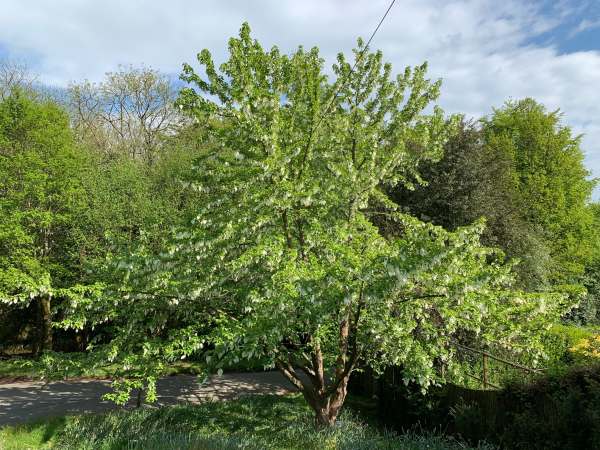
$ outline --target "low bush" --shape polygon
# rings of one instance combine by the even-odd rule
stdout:
[[[600,449],[600,365],[575,367],[566,372],[550,374],[530,384],[512,384],[499,393],[498,403],[505,408],[499,413],[490,438],[511,448],[572,450],[581,449]]]
[[[409,385],[382,386],[380,394],[379,405],[380,415],[387,425],[399,430],[411,429],[416,426],[431,430],[435,429],[473,443],[483,440],[511,449],[558,449],[563,450],[600,449],[600,365],[577,366],[539,376],[533,381],[513,382],[501,390],[478,390],[449,385],[434,389],[423,395]]]
[[[522,384],[515,383],[500,391],[490,391],[485,402],[484,397],[467,401],[462,400],[450,408],[452,418],[450,428],[452,432],[468,440],[484,438],[505,448],[524,449],[544,449],[571,450],[600,448],[600,366],[592,367],[576,367],[563,374],[556,373],[543,377],[532,383]]]
[[[546,351],[549,357],[546,365],[550,371],[562,371],[576,365],[586,364],[598,362],[598,359],[581,351],[581,343],[594,341],[596,337],[600,335],[600,330],[593,328],[576,326],[574,325],[554,325],[549,331],[546,338]]]

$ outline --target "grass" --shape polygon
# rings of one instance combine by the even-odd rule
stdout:
[[[366,424],[350,411],[345,411],[332,429],[316,431],[314,427],[312,414],[299,394],[284,397],[274,396],[254,396],[228,402],[210,403],[194,406],[181,406],[165,408],[144,408],[133,411],[119,411],[103,414],[88,414],[56,419],[0,429],[0,446],[3,450],[52,448],[88,450],[147,449],[165,450],[268,449],[308,450],[313,449],[353,449],[462,450],[470,448],[463,443],[436,435],[411,433],[403,435],[397,435],[378,430]],[[483,444],[480,449],[490,449]]]
[[[0,359],[0,380],[3,378],[30,378],[35,376],[35,370],[29,365],[25,362],[26,360],[22,358],[13,358],[11,359]]]
[[[58,434],[65,428],[68,418],[61,417],[32,422],[28,424],[10,427],[0,428],[0,450],[49,449],[53,448]]]

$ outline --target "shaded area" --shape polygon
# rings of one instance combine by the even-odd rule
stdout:
[[[56,438],[66,427],[68,419],[67,417],[58,417],[49,419],[42,419],[8,428],[0,428],[0,448],[8,450],[13,449],[25,449],[52,448]]]
[[[300,395],[279,396],[273,395],[251,395],[235,401],[206,402],[196,405],[188,405],[160,408],[142,408],[131,411],[116,411],[109,414],[89,414],[67,418],[66,423],[49,442],[54,448],[119,449],[141,450],[152,449],[167,449],[188,450],[209,449],[218,450],[240,448],[251,450],[285,449],[294,450],[321,450],[325,448],[350,449],[467,450],[471,448],[463,443],[432,434],[410,434],[402,436],[381,432],[352,413],[343,413],[335,427],[317,430],[314,425],[314,414]],[[36,440],[27,441],[29,436],[24,433],[12,435],[14,442],[19,444],[14,448],[29,448],[23,442],[43,442],[42,428],[37,428]],[[478,450],[492,450],[492,447],[478,446]],[[15,428],[26,429],[29,425]]]
[[[180,403],[197,403],[208,401],[227,400],[250,394],[277,394],[281,395],[296,389],[278,372],[259,372],[257,373],[232,373],[219,376],[212,376],[207,383],[201,384],[197,376],[189,375],[181,375],[160,379],[157,384],[158,400],[158,405],[170,405]]]
[[[101,399],[104,394],[110,392],[110,382],[106,380],[79,380],[77,381],[63,381],[46,384],[39,382],[19,382],[0,385],[0,426],[23,423],[38,419],[90,412],[99,412],[122,408],[130,409],[135,407],[134,399],[123,408]],[[158,406],[174,405],[180,403],[195,403],[231,399],[250,394],[284,394],[295,389],[279,372],[261,372],[259,373],[234,373],[211,377],[206,383],[201,384],[198,377],[191,375],[179,375],[160,379],[157,384]]]

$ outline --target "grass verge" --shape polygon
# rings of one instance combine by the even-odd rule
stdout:
[[[192,450],[259,449],[320,449],[353,449],[462,450],[471,448],[460,442],[432,434],[412,434],[398,435],[380,431],[366,424],[350,411],[343,413],[335,427],[327,430],[315,430],[312,413],[298,394],[284,397],[274,396],[252,396],[233,401],[164,408],[144,408],[133,411],[118,411],[105,414],[86,414],[0,429],[0,448],[8,450],[53,448],[86,450],[97,449],[113,450],[120,449]],[[492,448],[481,444],[480,449]]]

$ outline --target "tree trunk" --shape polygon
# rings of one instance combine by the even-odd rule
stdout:
[[[334,425],[346,398],[349,378],[357,359],[357,354],[355,350],[348,361],[348,339],[349,331],[348,320],[343,320],[340,325],[340,342],[341,352],[338,358],[333,379],[328,382],[325,375],[323,356],[319,343],[314,344],[310,358],[306,358],[310,364],[300,365],[300,369],[307,375],[308,380],[301,380],[292,363],[292,359],[288,357],[288,361],[281,359],[276,362],[276,366],[281,372],[302,394],[315,413],[316,427],[328,427]]]
[[[303,392],[304,397],[315,412],[315,423],[318,428],[324,428],[334,425],[346,398],[347,392],[347,386],[349,377],[345,377],[334,392],[329,394],[315,392],[315,390],[308,387]]]
[[[331,417],[329,408],[325,406],[315,412],[315,418],[316,428],[326,428],[334,425],[336,419],[335,417]]]
[[[143,388],[139,387],[137,391],[136,408],[140,408],[141,406],[142,400]]]
[[[52,326],[51,305],[51,297],[49,293],[44,295],[39,298],[40,312],[40,332],[38,348],[40,352],[48,351],[52,350],[53,344]]]

